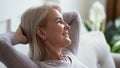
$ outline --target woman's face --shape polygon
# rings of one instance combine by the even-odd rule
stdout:
[[[69,39],[68,31],[70,28],[70,26],[64,21],[62,16],[59,11],[58,11],[55,9],[51,9],[48,14],[47,20],[47,24],[45,28],[44,29],[45,34],[46,38],[46,43],[52,45],[53,46],[60,47],[64,47],[70,44],[71,42],[70,37]]]

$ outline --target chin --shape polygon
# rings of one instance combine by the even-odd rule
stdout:
[[[61,42],[62,46],[63,47],[69,46],[72,42],[70,38],[68,37],[64,37],[64,40],[63,38]]]
[[[69,38],[68,40],[67,38],[66,43],[67,46],[71,44],[72,42]]]

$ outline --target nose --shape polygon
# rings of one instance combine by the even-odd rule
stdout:
[[[63,27],[67,30],[69,30],[71,28],[70,25],[65,22],[64,23],[65,26]]]

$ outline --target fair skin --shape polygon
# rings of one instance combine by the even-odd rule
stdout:
[[[71,40],[69,38],[68,31],[70,28],[70,26],[65,22],[64,21],[62,15],[55,9],[50,9],[50,11],[47,18],[47,23],[46,27],[38,29],[43,33],[41,33],[37,34],[39,35],[39,37],[44,39],[44,37],[46,37],[44,46],[47,46],[52,53],[51,52],[51,57],[48,58],[47,56],[45,59],[50,60],[48,59],[57,60],[64,60],[64,57],[63,57],[61,52],[62,48],[63,48],[70,44],[71,42]],[[42,34],[42,36],[40,35],[39,34]],[[55,56],[56,53],[57,56]],[[57,57],[58,56],[60,57]]]
[[[71,41],[68,34],[68,29],[69,31],[70,27],[66,22],[64,22],[62,15],[59,13],[60,12],[55,9],[52,9],[51,7],[49,14],[48,12],[47,21],[47,25],[44,27],[38,27],[36,31],[36,35],[39,35],[37,36],[41,38],[46,41],[44,43],[43,47],[44,46],[48,47],[48,50],[51,50],[48,52],[51,52],[51,56],[49,57],[46,56],[44,59],[47,60],[65,60],[65,59],[62,54],[61,51],[62,49],[71,43]],[[20,39],[22,36],[22,38],[26,39],[25,38],[25,37],[21,35],[20,32],[22,33],[23,32],[19,29],[18,31],[17,29],[17,32],[21,37],[19,37]],[[26,41],[22,41],[22,43],[28,42]]]
[[[28,40],[27,42],[27,37],[23,35],[23,33],[20,27],[19,26],[15,33],[16,36],[19,42],[17,43],[27,44]]]

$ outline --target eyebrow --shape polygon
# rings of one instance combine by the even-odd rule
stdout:
[[[58,17],[57,15],[56,20],[59,19],[61,20],[62,19],[59,15]]]

